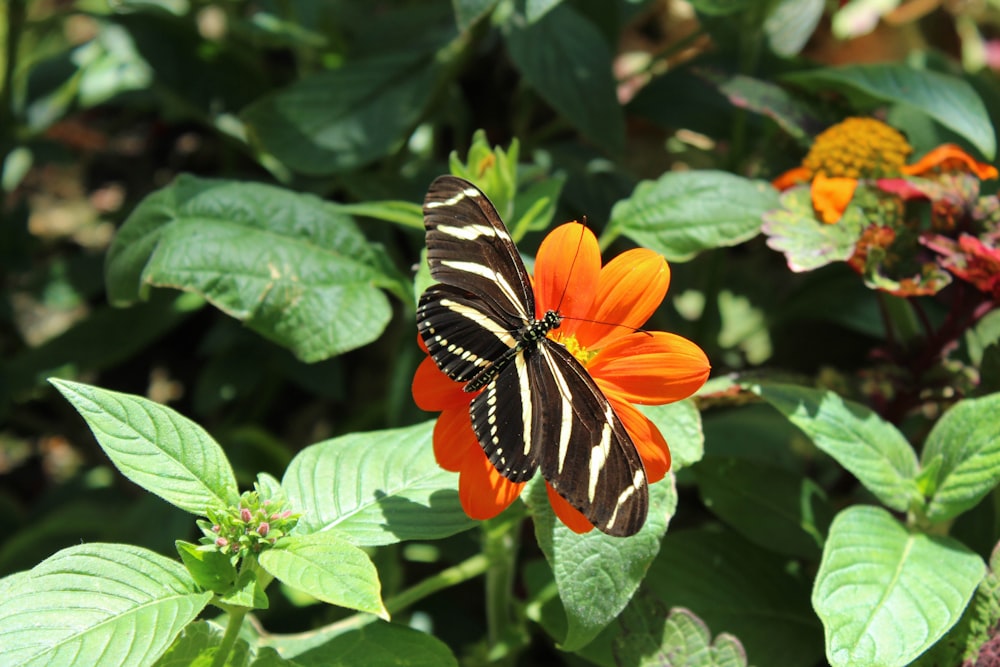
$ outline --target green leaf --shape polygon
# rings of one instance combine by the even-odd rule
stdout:
[[[537,21],[539,19],[562,2],[562,0],[525,0],[525,17],[529,23]]]
[[[194,292],[264,336],[291,349],[302,361],[317,361],[369,343],[379,336],[392,316],[389,302],[378,286],[390,281],[378,268],[382,261],[349,217],[315,197],[261,184],[201,179],[182,175],[170,185],[145,198],[130,215],[110,247],[105,270],[109,301],[120,306],[146,297],[151,286],[168,287]]]
[[[374,614],[388,620],[388,614],[381,600],[381,584],[375,567],[366,553],[332,532],[325,532],[306,535],[293,535],[279,541],[274,548],[264,551],[259,558],[260,565],[277,579],[327,603]]]
[[[198,425],[170,408],[141,397],[107,390],[79,383],[53,379],[52,383],[85,419],[99,444],[121,473],[140,486],[189,513],[204,516],[209,508],[233,505],[239,501],[238,486],[232,469],[221,447]]]
[[[440,468],[434,459],[431,439],[433,421],[401,429],[352,434],[313,445],[301,451],[287,468],[282,483],[292,507],[304,513],[296,529],[300,533],[312,533],[336,527],[339,535],[357,546],[376,546],[412,539],[439,539],[470,528],[474,523],[461,508],[457,491],[457,476]]]
[[[704,454],[704,436],[700,411],[691,398],[669,404],[654,406],[637,406],[642,413],[654,423],[667,441],[671,457],[671,470],[675,472],[700,460]]]
[[[252,138],[267,152],[295,171],[310,175],[319,176],[357,169],[398,149],[415,127],[436,89],[441,66],[432,57],[419,51],[385,55],[344,64],[337,69],[308,76],[277,92],[258,100],[241,113]]]
[[[243,607],[250,609],[268,609],[270,601],[266,593],[266,587],[271,581],[270,575],[251,568],[240,569],[234,586],[219,598],[220,602],[227,605]]]
[[[811,129],[817,122],[810,111],[803,102],[785,89],[772,82],[741,75],[722,76],[711,71],[698,72],[704,78],[713,82],[733,106],[749,110],[770,118],[787,133],[802,143],[807,145],[812,143]]]
[[[809,583],[788,565],[787,558],[780,558],[748,542],[729,529],[673,530],[664,537],[660,552],[650,567],[644,585],[669,607],[686,607],[714,629],[726,631],[740,638],[753,662],[758,665],[779,665],[783,667],[812,667],[820,663],[823,655],[821,627],[809,606]]]
[[[465,31],[469,29],[473,24],[488,13],[492,11],[498,0],[452,0],[453,8],[457,25],[460,30]]]
[[[698,482],[699,493],[705,506],[743,536],[763,548],[809,560],[817,560],[827,530],[833,515],[833,510],[822,489],[810,479],[777,467],[745,459],[708,457],[692,468]]]
[[[710,629],[703,621],[687,609],[675,608],[667,612],[664,604],[653,596],[641,590],[619,619],[624,631],[615,638],[613,648],[616,664],[643,667],[686,665],[702,667],[747,667],[747,655],[740,641],[727,633],[720,634],[712,643]]]
[[[936,476],[936,489],[926,509],[927,518],[935,522],[950,519],[978,504],[1000,481],[1000,421],[996,418],[1000,408],[1000,393],[979,398],[963,400],[956,404],[935,424],[924,445],[921,460],[925,465],[940,456],[941,467]]]
[[[559,521],[551,509],[544,483],[540,477],[532,483],[526,499],[533,513],[536,539],[553,572],[568,623],[568,632],[561,643],[563,650],[574,651],[587,644],[624,609],[641,582],[650,563],[659,551],[660,541],[675,510],[677,501],[673,474],[650,487],[650,506],[645,525],[636,535],[626,538],[611,537],[596,530],[583,534],[575,534]]]
[[[852,665],[905,666],[935,642],[958,620],[983,576],[986,567],[980,558],[953,539],[910,532],[883,509],[869,506],[854,506],[840,513],[833,522],[813,591],[813,605],[826,629],[826,656],[834,667]]]
[[[809,40],[823,15],[825,7],[825,0],[780,0],[772,4],[770,11],[764,23],[764,29],[773,51],[780,56],[789,57],[797,55]]]
[[[169,649],[154,665],[154,667],[208,667],[218,650],[224,635],[223,627],[204,621],[199,621],[188,625]],[[284,660],[268,647],[253,651],[244,637],[240,637],[234,645],[230,654],[225,663],[225,667],[263,667],[272,665],[276,667],[294,667],[295,663]]]
[[[447,645],[428,633],[419,631],[400,625],[377,621],[346,633],[341,634],[317,647],[294,657],[295,664],[304,667],[354,667],[361,665],[368,667],[458,667],[458,662]]]
[[[389,200],[391,201],[379,201],[361,202],[349,204],[336,204],[336,209],[345,214],[368,217],[398,224],[402,226],[421,231],[424,231],[422,206],[414,202]]]
[[[777,193],[768,183],[753,181],[720,171],[700,170],[687,172],[668,172],[655,181],[642,181],[630,197],[615,204],[612,210],[610,225],[641,245],[656,251],[673,261],[686,261],[705,249],[736,245],[759,234],[762,214],[778,205]]]
[[[177,540],[175,545],[183,563],[194,580],[201,588],[218,593],[225,593],[233,586],[237,578],[237,572],[229,556],[216,550],[199,549],[199,545]]]
[[[763,216],[762,232],[768,237],[767,245],[774,250],[784,253],[790,269],[796,272],[807,272],[837,261],[847,261],[853,254],[862,230],[867,223],[864,211],[857,206],[848,206],[842,218],[834,224],[826,224],[819,220],[814,210],[809,187],[797,187],[784,192],[780,198],[780,207],[767,212]]]
[[[615,82],[612,72],[612,53],[598,29],[565,3],[557,5],[531,24],[521,15],[514,15],[506,27],[507,52],[526,82],[548,103],[588,139],[612,154],[619,154],[624,150],[625,132],[624,114],[617,99]]]
[[[831,456],[854,476],[884,504],[899,511],[906,511],[919,495],[915,481],[918,471],[917,459],[911,447],[901,433],[891,424],[884,421],[866,407],[844,400],[833,392],[775,383],[760,385],[754,389],[757,393],[811,438],[817,447]]]
[[[966,139],[983,153],[986,158],[992,160],[996,153],[996,137],[985,106],[971,85],[962,79],[932,71],[918,70],[903,64],[887,63],[883,64],[857,65],[816,69],[786,75],[784,79],[796,85],[826,93],[839,91],[853,97],[854,106],[887,102],[915,108]]]
[[[102,664],[123,665],[149,665],[166,650],[183,628],[199,614],[211,598],[211,593],[197,591],[195,584],[181,565],[146,549],[120,544],[92,543],[64,549],[44,560],[24,576],[18,576],[0,599],[0,664],[21,667],[52,665],[63,667],[84,666],[91,667],[99,655]]]
[[[726,16],[743,11],[750,6],[753,0],[691,0],[691,5],[700,13],[710,16]]]

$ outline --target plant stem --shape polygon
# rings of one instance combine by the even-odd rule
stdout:
[[[398,613],[418,601],[438,591],[458,584],[478,576],[486,571],[489,564],[487,557],[483,554],[478,554],[458,564],[446,569],[395,595],[384,602],[386,610],[392,615]]]
[[[224,635],[212,662],[212,667],[224,667],[231,653],[239,634],[244,618],[250,609],[243,607],[232,607],[228,609],[228,621]]]
[[[512,590],[518,546],[518,529],[520,525],[520,515],[513,519],[507,516],[483,522],[483,552],[489,563],[486,573],[486,606],[489,653],[492,658],[506,657],[512,663],[515,656],[507,650],[506,643],[517,634],[514,624],[512,597]]]

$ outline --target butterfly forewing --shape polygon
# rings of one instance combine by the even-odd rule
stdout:
[[[527,481],[539,466],[551,486],[601,530],[612,535],[632,535],[642,527],[647,512],[648,492],[643,464],[633,442],[608,401],[582,365],[563,347],[543,336],[560,322],[554,313],[536,323],[534,297],[529,276],[506,229],[492,204],[476,187],[460,178],[442,175],[431,184],[424,206],[428,261],[435,284],[423,293],[417,311],[418,329],[432,359],[449,378],[467,383],[466,391],[482,390],[469,404],[475,435],[490,461],[503,476],[515,482]]]

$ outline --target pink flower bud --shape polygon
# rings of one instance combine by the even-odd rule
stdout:
[[[257,533],[262,537],[266,536],[270,528],[269,523],[263,522],[259,525]]]
[[[249,522],[252,518],[252,514],[249,509],[241,508],[240,513],[241,519],[245,522]]]
[[[228,545],[229,543],[227,539],[223,537],[218,537],[215,541],[216,546],[220,547],[224,547]]]

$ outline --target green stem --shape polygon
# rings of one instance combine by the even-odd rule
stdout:
[[[486,572],[489,562],[485,554],[478,554],[456,565],[442,571],[401,592],[385,601],[385,607],[391,616],[400,612],[420,600],[440,590],[451,587],[478,576]]]
[[[518,533],[521,522],[521,516],[508,514],[482,523],[483,551],[489,563],[486,573],[486,606],[489,653],[494,660],[504,657],[513,664],[514,654],[508,650],[510,642],[519,634],[515,625],[513,598],[512,591],[518,547]]]
[[[26,8],[24,0],[7,0],[6,25],[7,31],[4,50],[4,65],[0,87],[0,165],[1,167],[12,147],[12,139],[14,135],[14,111],[13,107],[14,87],[14,81],[21,38],[23,32],[26,14]]]
[[[228,610],[228,621],[224,635],[212,662],[212,667],[224,667],[231,653],[239,634],[244,618],[249,611],[249,608],[243,607],[230,607]]]

